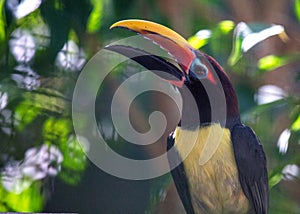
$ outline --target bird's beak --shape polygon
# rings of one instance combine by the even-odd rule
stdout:
[[[193,53],[192,48],[186,40],[180,35],[174,31],[162,25],[153,22],[142,20],[137,20],[134,19],[130,20],[126,20],[120,21],[112,25],[110,29],[118,27],[126,28],[133,31],[143,35],[159,45],[170,53],[177,61],[184,70],[186,72],[188,72],[190,66],[195,56],[194,51]]]
[[[170,55],[174,57],[181,69],[175,74],[174,72],[168,72],[178,78],[180,79],[176,81],[170,80],[168,81],[177,86],[181,87],[184,81],[184,77],[189,75],[188,74],[192,63],[195,58],[195,54],[192,47],[189,44],[183,37],[174,31],[162,25],[153,22],[142,20],[131,20],[126,20],[120,21],[112,25],[110,29],[119,27],[128,29],[133,31],[146,37],[154,42],[167,51]],[[106,48],[122,54],[128,57],[136,55],[138,50],[133,48],[122,46],[107,46]],[[164,65],[168,69],[174,70],[175,69],[179,70],[178,68],[170,63],[166,65],[166,61],[157,62],[164,59],[154,56],[149,53],[143,52],[151,56],[154,61],[159,64]],[[149,64],[146,59],[141,57],[137,59],[139,60],[133,59],[140,64],[148,68],[149,68]],[[181,71],[181,77],[179,78],[177,73]]]

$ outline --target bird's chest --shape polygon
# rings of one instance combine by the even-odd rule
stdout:
[[[196,131],[188,131],[177,128],[175,134],[175,146],[181,157],[187,156],[183,163],[190,191],[191,198],[195,212],[198,213],[245,213],[248,211],[249,207],[248,201],[243,192],[239,182],[237,169],[234,157],[230,136],[230,131],[216,124],[210,126],[204,127]]]

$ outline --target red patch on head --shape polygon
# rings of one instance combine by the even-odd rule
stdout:
[[[217,83],[211,71],[209,71],[208,74],[207,79],[212,83],[215,85],[217,85]]]
[[[168,80],[168,82],[169,82],[173,85],[177,87],[181,87],[180,88],[183,86],[185,79],[183,76],[182,79],[179,81],[172,80]]]

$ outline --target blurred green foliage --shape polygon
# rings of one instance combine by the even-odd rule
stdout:
[[[41,195],[41,182],[36,182],[31,185],[31,186],[20,193],[19,194],[11,192],[6,191],[1,185],[0,190],[0,196],[2,200],[1,199],[0,206],[0,212],[6,212],[9,210],[19,211],[24,212],[31,212],[33,211],[38,212],[43,210],[44,203],[44,199]]]
[[[1,146],[0,153],[0,211],[41,212],[48,198],[43,189],[49,189],[48,183],[57,175],[48,175],[36,180],[22,174],[18,181],[24,189],[20,192],[15,192],[9,186],[5,186],[5,179],[14,179],[14,177],[5,177],[7,168],[12,161],[17,161],[21,167],[27,150],[31,148],[39,148],[43,145],[54,145],[63,156],[62,162],[52,161],[48,168],[52,167],[58,171],[58,178],[66,184],[75,186],[79,184],[88,166],[88,160],[75,136],[71,116],[71,105],[73,89],[83,64],[87,61],[105,44],[132,34],[122,31],[110,31],[109,26],[116,21],[127,18],[136,18],[149,19],[171,27],[183,34],[188,35],[190,44],[216,58],[232,78],[238,94],[243,121],[251,126],[259,136],[266,151],[268,162],[270,193],[270,213],[300,213],[299,195],[295,195],[285,186],[289,180],[285,178],[284,170],[286,166],[293,164],[300,166],[299,146],[300,142],[300,120],[299,73],[300,50],[276,52],[270,51],[265,55],[260,54],[275,36],[284,45],[288,36],[284,25],[281,31],[270,24],[259,20],[242,23],[230,13],[232,6],[220,0],[208,1],[187,1],[190,5],[182,16],[183,24],[178,23],[178,14],[183,8],[178,1],[169,7],[165,1],[153,0],[145,1],[93,0],[48,0],[37,3],[37,7],[32,9],[27,5],[21,14],[17,12],[21,5],[29,0],[19,1],[0,0],[0,131]],[[281,98],[265,103],[258,103],[257,99],[259,87],[268,83],[266,73],[278,72],[279,68],[281,78],[287,77],[291,90],[283,94]],[[145,207],[150,213],[154,212],[156,205],[165,199],[165,192],[171,183],[170,175],[156,179],[149,192],[149,201]],[[291,135],[286,139],[287,151],[280,153],[277,142],[282,129],[290,129]],[[300,26],[300,0],[294,0],[290,7],[298,23],[294,27],[299,30]],[[299,174],[293,179],[295,188],[299,188]],[[77,46],[74,50],[68,41],[73,41]],[[298,74],[298,80],[296,75],[290,75],[291,71]],[[272,91],[263,95],[272,95]],[[23,32],[29,32],[29,37]]]

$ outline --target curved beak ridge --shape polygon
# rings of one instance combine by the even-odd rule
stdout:
[[[167,51],[172,57],[174,57],[177,62],[186,74],[188,74],[191,65],[196,56],[193,51],[193,49],[185,39],[180,35],[174,31],[162,25],[152,22],[143,20],[131,19],[129,20],[125,20],[114,23],[110,28],[110,29],[119,27],[128,29],[142,35],[147,38],[151,40]]]

